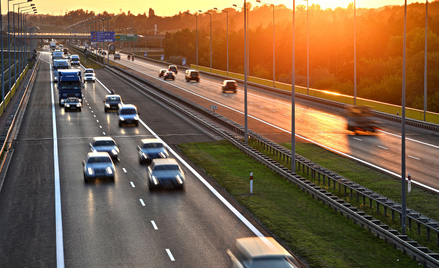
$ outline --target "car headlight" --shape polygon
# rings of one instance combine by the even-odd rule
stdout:
[[[68,104],[66,104],[65,107],[70,107],[70,105]]]
[[[75,106],[80,107],[83,105],[80,103],[79,103]]]
[[[139,118],[136,114],[136,116],[134,116],[134,120],[139,120]]]
[[[149,157],[144,153],[142,153],[142,158],[147,159]]]
[[[107,174],[112,175],[113,173],[113,171],[111,167],[108,167],[106,168]]]
[[[159,182],[155,176],[152,176],[153,183],[156,185],[160,184],[159,183]]]
[[[112,149],[111,152],[113,155],[117,155],[119,153],[114,149]]]
[[[110,107],[110,104],[106,103],[105,104],[106,107]]]
[[[87,170],[87,171],[89,175],[93,175],[94,172],[92,168],[90,166]]]
[[[120,121],[124,121],[124,118],[123,117],[119,117],[119,118]]]
[[[175,177],[177,181],[179,184],[183,184],[183,182],[182,178],[178,175]]]
[[[160,152],[159,154],[161,158],[167,158],[167,156],[164,152]]]

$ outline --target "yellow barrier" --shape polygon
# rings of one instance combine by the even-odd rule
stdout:
[[[374,110],[390,114],[398,115],[402,115],[402,107],[397,105],[390,104],[377,101],[360,98],[357,97],[356,104],[360,106],[370,106]],[[309,88],[309,95],[315,97],[338,102],[350,105],[354,104],[353,96],[335,93],[323,90],[320,90]],[[424,112],[421,110],[406,107],[406,117],[422,121],[424,120]],[[271,87],[274,81],[250,76],[248,79],[249,82]],[[427,112],[426,115],[426,122],[437,124],[439,124],[439,113]],[[282,83],[275,81],[275,88],[291,92],[292,88],[291,84]],[[229,72],[228,77],[237,79],[244,80],[244,74]],[[295,92],[305,95],[307,94],[307,88],[295,86]],[[224,76],[227,76],[227,72],[222,70],[212,69],[212,73]],[[198,70],[210,73],[210,67],[198,66]],[[197,65],[192,64],[190,68],[196,69]]]

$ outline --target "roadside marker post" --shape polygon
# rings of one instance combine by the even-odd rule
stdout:
[[[253,194],[253,172],[251,172],[250,175],[250,193]]]

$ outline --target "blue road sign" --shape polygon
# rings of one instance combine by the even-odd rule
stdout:
[[[91,31],[91,42],[115,42],[115,32],[113,31]]]

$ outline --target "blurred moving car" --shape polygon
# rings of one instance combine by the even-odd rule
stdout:
[[[107,112],[109,111],[107,110],[118,110],[120,105],[124,104],[123,103],[121,96],[116,94],[111,94],[113,95],[106,95],[105,101],[103,101],[104,103],[104,111]]]
[[[105,152],[88,152],[87,156],[85,161],[83,161],[83,165],[84,181],[87,182],[91,179],[98,179],[100,178],[105,179],[109,179],[113,181],[115,180],[115,169],[114,164],[109,154]]]
[[[153,159],[148,169],[148,183],[150,191],[159,188],[164,188],[169,189],[171,188],[184,189],[185,177],[184,173],[175,159],[169,158],[167,159]]]
[[[154,138],[150,138],[152,139],[142,139],[141,142],[140,146],[137,147],[139,158],[139,162],[142,163],[148,163],[152,162],[153,159],[164,158],[168,158],[169,154],[164,145],[163,142],[158,139]]]
[[[228,91],[233,91],[233,93],[236,93],[237,89],[237,84],[235,80],[224,80],[222,86],[222,92],[224,93]]]
[[[120,150],[118,145],[113,138],[109,137],[94,137],[92,142],[89,145],[91,151],[94,152],[105,152],[109,154],[111,158],[116,160],[119,161],[119,156]]]
[[[174,72],[170,71],[168,71],[164,74],[163,79],[165,80],[170,79],[175,80],[175,76]]]
[[[101,54],[102,56],[106,56],[107,54],[107,52],[106,51],[102,51]]]
[[[378,124],[374,119],[372,112],[370,107],[366,106],[348,106],[345,108],[345,112],[347,119],[347,129],[354,132],[358,131],[371,132],[375,132],[376,127]]]
[[[75,97],[69,97],[65,100],[64,105],[64,109],[65,111],[72,110],[77,110],[81,111],[82,109],[82,103],[79,98]]]
[[[234,268],[295,268],[299,267],[297,260],[274,239],[271,237],[249,237],[247,238],[241,238],[237,239],[236,244],[238,251],[235,256],[228,248],[227,252],[232,261]]]
[[[185,78],[187,82],[189,82],[193,80],[195,80],[197,82],[201,81],[200,80],[200,78],[199,71],[195,70],[186,70],[185,74]]]
[[[93,74],[95,73],[94,70],[95,69],[90,68],[88,68],[84,70],[84,74],[90,73],[94,73]]]
[[[169,71],[171,71],[175,73],[176,74],[178,74],[178,69],[176,65],[169,65],[168,70]]]
[[[121,55],[119,53],[115,53],[114,56],[114,60],[117,60],[115,59],[120,60],[121,60]]]
[[[119,119],[118,124],[119,122],[119,127],[122,127],[123,124],[133,124],[138,127],[139,120],[137,108],[135,105],[129,104],[122,104],[124,105],[120,105],[118,111]]]
[[[164,75],[168,70],[166,69],[160,69],[159,72],[159,77],[163,77]]]

